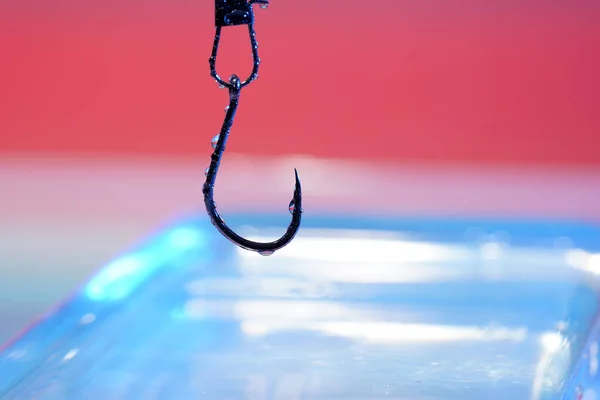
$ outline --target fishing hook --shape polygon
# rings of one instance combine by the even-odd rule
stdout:
[[[220,233],[233,243],[244,249],[257,252],[263,255],[271,255],[291,242],[300,228],[302,212],[302,198],[301,185],[297,170],[295,170],[295,186],[293,198],[289,205],[289,210],[292,215],[292,220],[283,236],[273,242],[255,242],[242,237],[229,228],[219,214],[214,201],[214,187],[217,174],[239,103],[241,89],[253,81],[258,77],[258,70],[261,61],[258,54],[258,45],[254,28],[254,16],[252,6],[256,2],[263,8],[268,7],[268,0],[215,0],[215,19],[216,31],[211,56],[209,60],[210,74],[222,88],[228,88],[229,94],[229,105],[226,109],[226,115],[220,132],[211,142],[213,149],[210,166],[205,170],[206,180],[203,186],[204,200],[207,212],[212,223]],[[244,25],[248,26],[253,58],[253,68],[248,78],[243,81],[235,74],[230,77],[229,81],[224,80],[216,73],[216,62],[222,26]]]

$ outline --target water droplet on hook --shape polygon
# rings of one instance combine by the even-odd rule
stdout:
[[[268,8],[269,4],[270,3],[260,3],[260,8],[262,9],[264,9]]]
[[[225,107],[224,111],[227,113],[229,110],[230,106],[229,105]]]
[[[213,149],[216,149],[220,136],[220,134],[218,134],[214,136],[211,141],[211,145]]]
[[[225,87],[225,85],[220,84],[218,85],[219,89],[224,89]]]
[[[289,204],[289,208],[288,208],[290,213],[293,214],[293,213],[295,209],[295,204],[294,200],[291,200]]]
[[[209,172],[210,168],[211,167],[207,167],[204,171],[205,176],[207,176]]]
[[[274,252],[273,250],[262,250],[258,252],[260,255],[265,256],[269,256],[275,253]]]

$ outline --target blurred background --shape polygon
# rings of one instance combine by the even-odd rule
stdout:
[[[299,168],[306,196],[305,211],[316,213],[376,213],[554,217],[596,221],[600,215],[600,114],[597,107],[600,90],[600,3],[593,0],[472,0],[288,1],[274,0],[267,10],[257,9],[257,33],[262,61],[259,79],[245,90],[217,185],[217,199],[223,212],[273,210],[284,214],[293,188],[293,167]],[[208,60],[213,38],[213,2],[184,0],[73,1],[9,0],[0,3],[0,344],[9,338],[83,282],[96,269],[168,220],[203,209],[201,189],[211,150],[209,141],[220,129],[228,95],[208,76]],[[245,27],[225,28],[217,67],[221,76],[250,72],[251,56]]]

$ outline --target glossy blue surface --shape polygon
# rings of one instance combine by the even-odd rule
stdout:
[[[168,227],[99,271],[77,294],[0,353],[0,399],[221,399],[544,399],[581,398],[596,386],[598,292],[596,275],[600,270],[600,228],[580,224],[552,221],[506,221],[397,219],[307,217],[298,238],[288,247],[268,258],[232,247],[203,219],[189,219]],[[245,233],[278,237],[287,217],[241,216],[227,219],[228,224]]]

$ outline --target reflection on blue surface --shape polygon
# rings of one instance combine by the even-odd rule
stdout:
[[[95,301],[106,301],[123,300],[142,283],[157,272],[159,268],[168,266],[175,259],[191,250],[202,251],[207,253],[206,232],[195,226],[188,226],[184,225],[168,231],[149,246],[117,259],[102,269],[85,287],[85,293],[88,298]]]
[[[73,299],[54,312],[0,354],[0,396],[4,399],[306,399],[473,399],[569,399],[584,387],[590,395],[590,367],[597,359],[593,350],[598,298],[596,275],[599,271],[600,231],[592,226],[544,221],[383,220],[342,218],[308,218],[295,242],[270,258],[237,249],[216,234],[204,220],[189,220],[174,225],[100,270]],[[236,226],[236,217],[227,222],[248,236],[279,234],[278,218],[258,216],[250,226]],[[584,379],[576,371],[588,368]]]

